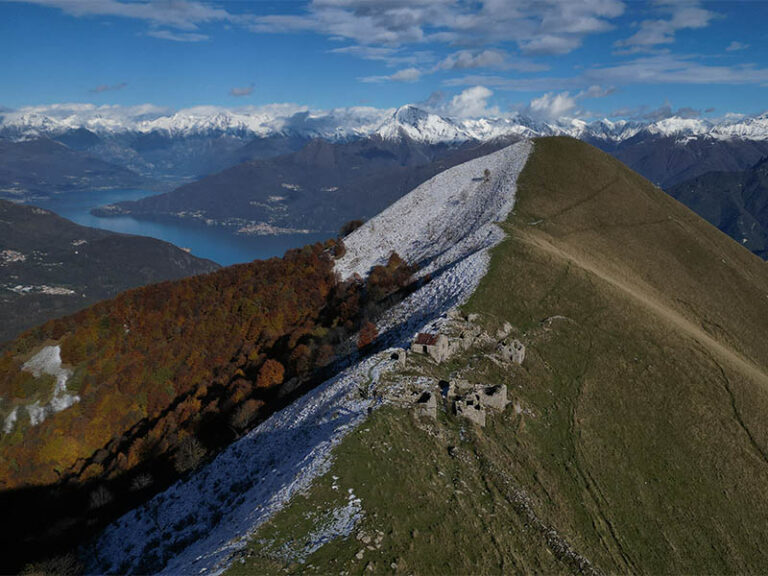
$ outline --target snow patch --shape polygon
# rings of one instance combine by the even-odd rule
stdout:
[[[44,374],[55,377],[56,381],[51,400],[46,404],[41,404],[39,400],[26,407],[32,426],[37,425],[43,422],[48,416],[66,409],[80,401],[80,396],[67,393],[66,383],[72,374],[71,370],[63,367],[60,354],[61,350],[59,345],[47,346],[42,349],[22,366],[22,370],[31,373],[35,378],[39,378]]]
[[[14,408],[7,416],[4,421],[3,427],[3,431],[5,434],[9,434],[12,432],[18,417],[18,407],[14,407]]]

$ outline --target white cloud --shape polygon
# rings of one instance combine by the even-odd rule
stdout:
[[[581,39],[573,36],[560,36],[549,34],[545,34],[522,42],[522,51],[527,54],[534,55],[542,55],[546,54],[553,55],[560,55],[569,53],[581,45]]]
[[[738,51],[747,49],[751,46],[748,44],[737,41],[732,41],[725,50],[730,52],[734,51]]]
[[[550,92],[532,100],[523,110],[525,114],[535,119],[550,121],[556,121],[561,119],[585,116],[590,116],[590,113],[580,108],[579,104],[582,100],[603,98],[614,93],[615,89],[596,85],[592,85],[574,94],[568,91],[558,93]]]
[[[441,112],[447,115],[456,117],[465,118],[489,116],[495,116],[499,115],[499,111],[497,107],[488,107],[488,100],[493,96],[493,91],[483,86],[474,86],[463,91],[455,96],[442,108]]]
[[[438,63],[436,67],[443,70],[481,68],[503,68],[506,63],[506,54],[500,51],[491,49],[476,52],[465,50],[454,53],[448,56]]]
[[[684,29],[698,29],[707,27],[717,14],[701,7],[697,1],[687,1],[683,0],[674,2],[659,2],[660,11],[669,17],[665,19],[645,20],[640,23],[638,31],[629,38],[617,42],[616,46],[643,48],[653,47],[662,44],[670,44],[674,42],[676,31]]]
[[[400,48],[373,46],[351,45],[330,50],[330,53],[339,54],[348,54],[368,60],[385,62],[389,66],[411,66],[426,63],[432,61],[434,57],[432,53],[428,51],[418,51],[406,53]]]
[[[706,64],[696,61],[691,57],[687,57],[665,54],[663,55],[638,58],[616,65],[590,69],[581,77],[587,81],[612,84],[721,84],[742,85],[753,84],[764,85],[768,84],[768,68],[758,68],[753,65],[747,64],[736,66],[718,66]]]
[[[436,64],[434,70],[463,70],[479,68],[490,68],[502,70],[513,70],[525,72],[533,72],[547,70],[548,66],[536,63],[527,59],[510,57],[505,51],[493,49],[486,49],[481,51],[462,50],[449,55]]]
[[[550,92],[532,100],[526,110],[526,114],[536,119],[551,120],[557,120],[563,117],[571,116],[578,108],[577,102],[575,97],[571,96],[569,92],[564,92],[556,94]]]
[[[379,46],[395,48],[405,45],[424,43],[440,43],[452,45],[474,45],[481,39],[486,44],[511,42],[532,53],[564,53],[578,47],[585,36],[606,31],[612,28],[611,20],[624,13],[624,3],[618,0],[581,0],[577,2],[529,0],[520,0],[514,3],[507,0],[487,0],[477,3],[458,0],[434,0],[427,2],[408,2],[404,0],[313,0],[305,14],[278,14],[266,16],[254,16],[247,19],[250,29],[260,33],[278,33],[312,31],[332,37],[344,38],[362,46]]]
[[[154,2],[140,2],[113,0],[12,0],[53,7],[60,9],[69,14],[80,17],[91,16],[107,16],[128,18],[146,21],[155,26],[165,26],[181,30],[193,31],[197,29],[199,24],[211,22],[234,21],[238,18],[225,10],[196,0],[173,0]]]
[[[150,30],[146,32],[146,35],[151,37],[178,42],[201,42],[209,39],[208,35],[191,32],[177,32],[161,29],[156,30]]]
[[[390,81],[410,83],[418,81],[422,74],[420,70],[416,68],[407,68],[398,71],[390,75],[369,76],[360,78],[361,82],[372,83],[380,83]]]

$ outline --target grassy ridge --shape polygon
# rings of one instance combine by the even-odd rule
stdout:
[[[459,370],[476,382],[504,382],[519,410],[509,409],[482,430],[471,429],[442,412],[436,424],[424,423],[409,412],[391,407],[376,413],[341,445],[331,472],[260,531],[236,571],[320,571],[437,573],[579,572],[594,569],[611,573],[744,573],[768,571],[768,503],[764,498],[768,485],[768,339],[768,269],[762,261],[606,154],[570,138],[539,139],[519,182],[517,209],[505,225],[509,237],[494,251],[490,270],[466,307],[492,328],[506,319],[515,325],[529,350],[523,366],[505,370],[473,351],[445,366],[424,368],[440,378]],[[365,515],[356,531],[386,533],[382,547],[355,557],[362,547],[354,534],[328,543],[299,564],[281,552],[300,543],[314,528],[312,516],[340,505],[339,494],[331,488],[334,474],[361,499]],[[581,566],[561,550],[563,542],[591,564]],[[539,528],[554,528],[558,542]]]

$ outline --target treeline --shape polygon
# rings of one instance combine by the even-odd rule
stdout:
[[[19,338],[0,358],[0,397],[13,404],[27,399],[30,375],[20,370],[23,360],[46,343],[60,343],[63,362],[74,370],[67,386],[82,397],[80,402],[33,427],[20,422],[13,433],[0,439],[0,456],[7,465],[0,468],[0,487],[6,488],[65,481],[79,483],[118,479],[138,490],[150,486],[159,475],[169,478],[189,470],[269,414],[283,397],[331,373],[337,357],[350,353],[349,338],[360,330],[359,347],[369,346],[376,338],[374,317],[407,290],[414,270],[394,253],[387,264],[373,269],[366,284],[358,279],[341,283],[334,273],[333,258],[345,253],[341,239],[286,252],[285,257],[233,266],[213,273],[133,290],[71,316],[49,322]]]

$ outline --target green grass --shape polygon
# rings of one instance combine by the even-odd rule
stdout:
[[[338,447],[331,472],[264,526],[232,573],[363,572],[424,574],[563,573],[579,571],[575,561],[558,547],[563,541],[600,571],[611,573],[680,574],[765,573],[768,569],[768,424],[768,270],[760,260],[614,160],[584,144],[567,139],[540,139],[520,179],[516,211],[505,225],[510,237],[494,250],[490,270],[464,309],[478,313],[491,331],[506,319],[514,325],[528,350],[524,365],[503,369],[484,356],[471,352],[437,368],[419,359],[412,368],[441,379],[458,370],[477,383],[504,383],[522,414],[510,407],[480,431],[441,411],[437,423],[419,421],[409,410],[390,407],[380,410]],[[298,565],[278,552],[299,544],[349,488],[361,498],[365,516],[358,530],[385,532],[381,549],[355,556],[362,546],[354,537],[336,539]],[[551,526],[561,540],[547,540],[543,529]],[[332,475],[338,475],[340,491],[331,490]]]

